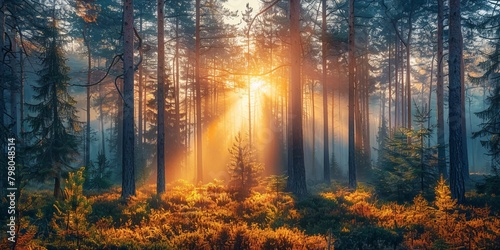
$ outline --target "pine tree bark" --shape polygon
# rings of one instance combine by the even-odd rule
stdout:
[[[124,46],[123,65],[124,69],[123,92],[124,103],[123,110],[123,138],[122,173],[122,198],[127,198],[131,196],[135,196],[134,150],[135,143],[134,142],[135,133],[134,128],[134,52],[134,29],[133,25],[134,21],[133,6],[133,0],[124,0],[123,31]]]
[[[291,56],[291,78],[290,80],[292,109],[291,112],[292,138],[292,170],[291,168],[292,175],[289,177],[287,185],[288,189],[295,195],[300,197],[307,195],[307,190],[305,178],[305,168],[304,161],[303,140],[302,117],[302,86],[301,81],[300,34],[300,21],[300,0],[290,0],[290,36],[291,46],[290,50]]]
[[[464,203],[465,195],[463,169],[465,165],[462,156],[463,152],[462,129],[462,125],[461,121],[462,117],[461,107],[462,101],[461,90],[462,86],[461,81],[461,62],[462,58],[461,27],[460,0],[449,0],[449,128],[450,166],[450,187],[453,199],[457,199],[458,203]]]
[[[327,27],[326,16],[326,8],[327,10],[326,0],[322,0],[322,66],[323,102],[323,147],[324,151],[323,160],[323,175],[325,183],[330,184],[331,182],[330,172],[329,151],[329,142],[328,119],[328,99],[327,92],[328,94],[327,81],[327,70],[326,66],[327,48],[327,37],[326,31]]]
[[[157,14],[158,52],[157,77],[158,78],[157,99],[157,194],[161,194],[165,192],[165,128],[164,124],[165,120],[165,57],[164,18],[164,0],[157,0]]]
[[[349,100],[348,125],[348,152],[349,188],[354,189],[357,187],[356,172],[356,165],[355,154],[356,150],[355,143],[354,123],[355,103],[355,46],[354,13],[354,0],[349,0],[349,21],[348,54],[348,63],[349,85],[349,92],[348,96]]]
[[[446,165],[445,135],[444,134],[444,85],[443,62],[444,57],[443,54],[443,23],[444,17],[443,10],[444,0],[438,0],[438,13],[437,40],[437,82],[436,86],[437,106],[437,140],[438,148],[438,169],[439,173],[444,179],[448,179],[448,175]]]

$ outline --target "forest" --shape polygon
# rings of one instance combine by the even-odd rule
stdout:
[[[103,0],[0,0],[0,146],[2,150],[0,178],[0,249],[499,249],[500,235],[500,0],[195,0],[191,1]]]

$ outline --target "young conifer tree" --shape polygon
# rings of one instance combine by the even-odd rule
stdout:
[[[29,149],[32,154],[33,165],[30,171],[30,175],[40,182],[50,178],[54,178],[54,196],[58,198],[61,188],[61,175],[70,168],[70,165],[78,154],[79,136],[78,134],[81,130],[81,122],[78,121],[75,99],[70,94],[68,88],[70,79],[68,75],[69,71],[63,52],[60,35],[56,22],[54,21],[43,29],[42,45],[40,57],[41,65],[41,69],[37,72],[39,77],[37,85],[33,87],[34,93],[33,99],[38,103],[26,105],[33,114],[28,117],[27,121],[31,128],[27,138],[32,138],[31,145]]]
[[[259,183],[260,176],[263,166],[257,162],[254,157],[253,150],[250,145],[241,138],[239,133],[235,138],[233,145],[229,150],[231,157],[231,161],[228,168],[231,178],[229,185],[232,192],[234,193],[237,200],[243,200],[251,195],[252,189],[256,187]]]
[[[84,239],[89,237],[89,224],[86,217],[92,212],[92,201],[83,195],[83,185],[85,181],[84,174],[85,168],[83,167],[75,172],[70,172],[67,180],[65,181],[64,194],[65,199],[57,200],[54,205],[55,212],[54,212],[51,224],[52,227],[56,233],[57,237],[60,237],[67,246],[74,247],[79,250],[81,243]]]

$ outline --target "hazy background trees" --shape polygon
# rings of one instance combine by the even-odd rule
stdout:
[[[329,182],[331,178],[349,182],[352,188],[359,182],[370,182],[374,172],[386,169],[384,154],[393,151],[387,142],[402,145],[405,139],[412,150],[429,149],[428,156],[418,166],[425,166],[425,172],[438,173],[446,178],[456,169],[447,153],[456,154],[455,134],[461,133],[462,153],[469,147],[468,159],[463,158],[461,169],[464,180],[471,171],[487,173],[496,163],[482,153],[494,149],[492,123],[486,120],[481,130],[480,120],[470,115],[479,111],[480,119],[493,119],[486,107],[494,103],[495,49],[484,48],[482,39],[488,39],[490,48],[496,48],[496,38],[473,35],[495,34],[496,13],[487,11],[496,2],[461,6],[465,13],[456,19],[464,35],[457,35],[464,59],[452,59],[453,53],[444,53],[454,48],[453,23],[443,19],[457,3],[412,1],[403,3],[389,0],[368,3],[360,1],[291,1],[265,2],[236,5],[228,1],[197,1],[187,5],[168,1],[164,7],[145,1],[135,1],[135,12],[117,19],[132,9],[120,1],[89,1],[46,3],[27,1],[18,6],[12,1],[3,0],[1,15],[2,51],[1,77],[2,97],[2,136],[7,137],[11,133],[21,138],[21,131],[33,131],[35,124],[22,122],[28,117],[36,117],[37,110],[24,111],[24,103],[33,104],[37,81],[45,82],[40,71],[44,65],[35,63],[44,48],[42,40],[49,37],[41,24],[48,22],[38,12],[52,17],[50,6],[56,6],[57,13],[54,17],[64,40],[58,47],[60,55],[67,58],[67,92],[77,101],[73,105],[79,121],[85,121],[85,132],[75,138],[80,156],[72,156],[69,169],[84,165],[93,173],[106,166],[112,174],[110,181],[128,183],[124,196],[133,195],[133,184],[161,181],[166,176],[168,182],[180,178],[198,182],[218,178],[230,178],[225,168],[230,159],[227,149],[237,133],[248,134],[250,144],[255,150],[256,157],[266,165],[265,174],[288,174],[289,189],[298,195],[307,194],[306,183]],[[443,115],[457,104],[460,108],[451,113],[460,115],[460,128],[450,127],[454,120]],[[416,142],[410,132],[428,128],[429,134],[423,143]],[[455,80],[446,79],[459,63],[460,91],[454,92]],[[417,122],[416,108],[429,115],[425,126]],[[491,142],[484,151],[472,146],[480,140]],[[23,146],[34,145],[37,137],[21,141]],[[455,189],[462,181],[450,188],[454,196],[461,192]],[[34,166],[38,161],[26,161],[25,166]],[[491,90],[491,98],[480,99]],[[490,15],[480,17],[481,10]],[[165,133],[163,144],[160,133]],[[96,178],[104,176],[92,174]]]

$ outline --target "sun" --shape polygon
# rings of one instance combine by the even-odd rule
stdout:
[[[269,86],[267,85],[265,81],[260,78],[251,78],[250,81],[250,91],[255,94],[257,93],[266,94],[267,94]]]

